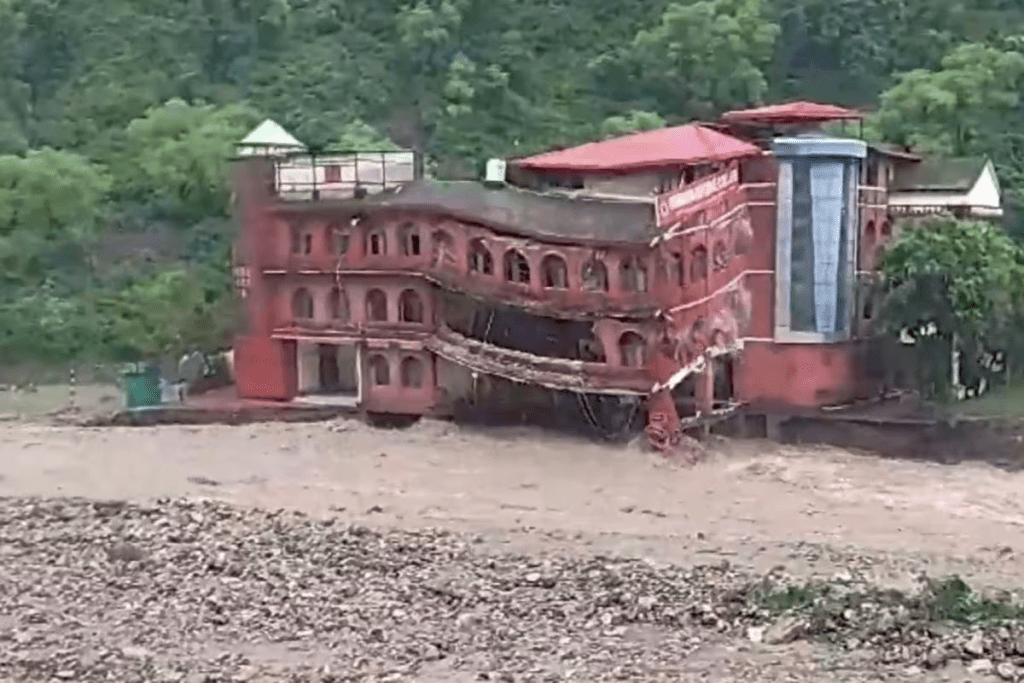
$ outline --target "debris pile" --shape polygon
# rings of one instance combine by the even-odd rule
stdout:
[[[761,648],[806,638],[827,641],[844,650],[869,650],[880,664],[938,668],[954,657],[1013,681],[1024,671],[1024,628],[1011,597],[980,601],[958,582],[924,583],[918,594],[879,591],[854,580],[801,587],[779,573],[755,578],[725,564],[688,568],[601,557],[548,559],[478,552],[474,538],[441,531],[382,532],[291,512],[244,510],[213,502],[162,501],[151,505],[73,500],[0,499],[0,680],[147,681],[177,682],[287,680],[349,681],[456,680],[453,671],[490,681],[678,680],[688,656],[706,643],[727,640]]]

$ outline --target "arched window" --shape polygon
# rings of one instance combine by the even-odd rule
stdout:
[[[558,255],[550,254],[543,258],[541,265],[542,269],[543,286],[547,288],[564,289],[568,289],[567,266],[565,260]]]
[[[366,316],[368,321],[373,322],[387,322],[387,298],[384,292],[379,289],[371,289],[366,296]]]
[[[626,291],[635,292],[646,292],[648,287],[647,280],[647,271],[641,259],[631,256],[623,259],[620,264],[620,273],[622,285]]]
[[[373,228],[368,231],[366,239],[366,253],[369,255],[383,255],[387,253],[386,234],[381,228]]]
[[[685,261],[682,253],[672,253],[676,274],[676,278],[679,285],[683,287],[686,283]]]
[[[698,246],[691,251],[690,270],[690,281],[693,282],[706,278],[708,273],[708,257],[706,248],[703,246]]]
[[[422,301],[417,292],[411,289],[406,289],[401,294],[399,300],[399,319],[401,322],[422,323],[424,320],[424,309]]]
[[[619,340],[620,360],[621,365],[627,367],[644,367],[646,364],[646,345],[642,336],[633,331],[626,331],[621,335]]]
[[[409,388],[421,388],[423,384],[423,378],[424,370],[422,360],[412,356],[407,356],[402,360],[400,368],[401,386]]]
[[[882,225],[881,232],[881,236],[886,239],[890,237],[892,233],[892,227],[890,221],[886,220]]]
[[[591,260],[583,264],[581,272],[583,288],[587,291],[608,291],[609,287],[607,270],[603,262],[593,257]]]
[[[715,271],[719,271],[724,269],[728,265],[729,259],[728,249],[723,241],[717,241],[713,247],[712,256],[712,266]]]
[[[493,262],[491,254],[485,245],[482,239],[476,238],[471,241],[469,247],[469,271],[489,275],[493,274]]]
[[[309,320],[314,318],[314,303],[313,298],[309,291],[305,288],[299,288],[293,293],[291,304],[292,314],[295,319]]]
[[[875,242],[876,236],[876,229],[875,222],[872,220],[867,223],[865,228],[864,235],[864,239],[866,244],[871,244]]]
[[[379,354],[375,354],[368,359],[368,364],[370,380],[373,385],[382,386],[390,385],[390,370],[388,362],[386,358]]]
[[[528,262],[524,255],[515,249],[511,249],[504,254],[504,267],[505,279],[508,281],[523,284],[529,284],[530,280],[530,267]]]
[[[435,266],[441,266],[452,261],[452,257],[454,254],[454,240],[446,231],[438,229],[434,231],[431,236],[432,250],[432,261]]]
[[[399,235],[402,252],[404,256],[418,256],[421,252],[420,234],[418,229],[414,223],[407,222],[400,228]]]
[[[338,287],[333,287],[330,293],[329,302],[330,312],[332,319],[336,321],[347,322],[349,319],[349,311],[347,297],[343,291]]]
[[[346,254],[348,252],[350,244],[350,232],[337,223],[333,223],[328,226],[326,231],[328,250],[332,255],[339,256]]]

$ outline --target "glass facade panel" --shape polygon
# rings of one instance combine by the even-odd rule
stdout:
[[[792,152],[780,157],[777,239],[777,293],[776,326],[777,334],[795,333],[800,339],[824,341],[845,338],[851,332],[854,279],[853,256],[856,252],[857,231],[855,205],[861,161],[855,148],[847,155],[835,148],[851,142],[833,139],[826,141],[793,140],[790,146]],[[826,154],[814,154],[814,148],[823,142],[831,147]]]

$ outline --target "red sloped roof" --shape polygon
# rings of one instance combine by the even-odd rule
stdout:
[[[644,168],[683,165],[761,155],[760,148],[739,139],[697,124],[690,124],[643,132],[525,158],[517,162],[521,168],[540,170],[584,171],[617,171]]]
[[[859,112],[834,105],[822,104],[810,102],[793,102],[789,103],[766,106],[758,108],[726,112],[722,117],[723,121],[733,123],[779,123],[824,122],[829,121],[862,119],[863,115]]]

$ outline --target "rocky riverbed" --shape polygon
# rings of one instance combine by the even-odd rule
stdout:
[[[918,680],[952,670],[992,679],[1017,680],[1024,671],[1024,623],[1014,595],[1004,591],[975,596],[959,581],[921,579],[916,591],[881,590],[848,571],[812,584],[788,575],[783,567],[759,576],[721,562],[703,566],[683,566],[611,557],[502,554],[484,548],[479,536],[439,530],[387,531],[294,512],[244,509],[220,502],[172,500],[143,504],[72,499],[5,498],[0,507],[0,681],[158,681],[192,683],[204,681],[469,681]]]

